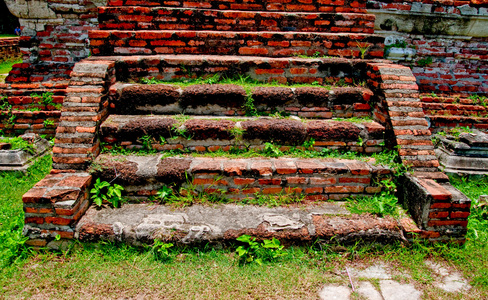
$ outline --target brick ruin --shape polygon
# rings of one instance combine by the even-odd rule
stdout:
[[[175,122],[171,115],[185,113],[192,117],[180,125],[193,135],[191,140],[179,137],[163,145],[153,144],[158,150],[179,149],[202,152],[228,148],[244,142],[258,148],[266,141],[277,141],[285,147],[298,145],[314,137],[316,147],[371,153],[397,147],[402,162],[413,167],[414,173],[406,177],[399,194],[416,224],[400,224],[408,237],[413,233],[432,240],[464,240],[471,201],[450,185],[447,177],[439,171],[430,132],[461,125],[487,130],[486,109],[467,98],[471,94],[487,94],[488,67],[485,62],[488,56],[486,28],[488,3],[479,0],[465,1],[381,2],[316,0],[305,3],[297,0],[277,1],[136,1],[30,1],[22,4],[9,0],[7,4],[12,13],[18,16],[23,29],[20,45],[25,62],[15,65],[1,88],[14,110],[15,124],[0,125],[5,132],[16,133],[28,131],[55,136],[52,172],[24,195],[25,231],[32,246],[45,246],[58,234],[68,240],[88,230],[78,223],[90,206],[88,191],[95,178],[111,179],[115,168],[121,182],[132,197],[146,197],[153,194],[164,184],[180,182],[188,176],[202,191],[216,186],[230,197],[245,197],[251,194],[301,193],[313,200],[339,200],[354,195],[374,194],[379,191],[378,179],[391,177],[390,170],[359,161],[326,161],[319,159],[271,159],[255,160],[162,158],[156,154],[143,160],[130,157],[111,158],[100,154],[102,142],[109,147],[136,148],[142,146],[139,137],[144,134],[166,138],[171,137]],[[229,75],[241,74],[256,80],[295,83],[365,82],[363,87],[334,88],[330,91],[312,88],[258,88],[251,93],[260,112],[284,111],[298,119],[286,120],[244,118],[242,105],[247,95],[240,86],[195,86],[179,89],[166,85],[142,86],[135,83],[141,78],[171,79],[212,74]],[[54,92],[53,103],[63,104],[61,111],[52,105],[35,112],[18,110],[38,101],[31,93]],[[328,119],[349,117],[371,116],[374,121],[356,124]],[[244,135],[238,139],[228,133],[234,128],[244,128]],[[97,172],[87,173],[93,163],[102,168]],[[45,118],[56,124],[49,128],[44,127]],[[440,22],[427,24],[426,17]],[[385,48],[391,61],[383,59]],[[442,110],[450,111],[450,115],[438,114]]]

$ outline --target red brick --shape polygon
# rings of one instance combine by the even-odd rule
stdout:
[[[44,198],[43,195],[45,194],[46,190],[45,188],[33,188],[23,195],[22,200],[25,203],[35,203],[42,202]]]
[[[280,185],[281,183],[281,178],[273,178],[271,179],[258,179],[258,183],[261,185]]]
[[[451,212],[451,218],[454,219],[467,219],[469,217],[470,213],[471,212],[465,212],[457,211],[453,211],[455,212]]]
[[[430,227],[449,226],[459,226],[466,227],[468,222],[469,221],[453,220],[433,220],[428,222],[428,226]]]
[[[369,184],[371,180],[369,179],[371,178],[354,178],[340,177],[339,179],[339,183],[358,183]]]
[[[332,177],[310,177],[310,185],[327,185],[336,184],[337,182],[336,178]]]
[[[212,184],[214,183],[214,179],[210,178],[194,178],[193,180],[193,184],[196,185]]]
[[[442,202],[439,202],[431,204],[430,208],[433,209],[446,209],[451,207],[453,205],[450,203]]]
[[[25,242],[28,246],[37,247],[45,247],[47,245],[47,241],[44,239],[30,239]]]
[[[267,161],[254,161],[251,166],[251,170],[256,173],[256,171],[259,175],[264,176],[268,176],[272,175],[272,166],[271,162]]]
[[[224,174],[230,176],[241,176],[244,171],[246,171],[247,163],[248,162],[242,161],[235,161],[231,160],[229,161],[225,161],[223,166],[224,170]]]
[[[305,177],[286,177],[286,180],[288,184],[306,184],[308,179]]]
[[[364,187],[360,186],[329,186],[324,189],[326,193],[361,193],[364,191]]]
[[[45,220],[43,217],[25,217],[24,222],[27,224],[32,223],[39,224],[43,224]]]
[[[420,237],[425,239],[432,238],[436,238],[440,237],[440,233],[435,231],[422,231],[420,235]]]
[[[429,214],[429,218],[432,219],[436,219],[447,218],[449,216],[449,212],[447,211],[439,211],[435,212],[430,212]]]
[[[57,217],[46,217],[45,219],[46,223],[51,224],[60,225],[64,225],[64,226],[72,224],[74,221],[74,219],[69,219]]]
[[[277,173],[280,174],[293,174],[297,172],[297,168],[295,162],[290,160],[286,160],[280,159],[279,160],[275,160],[274,163],[276,170]]]
[[[279,193],[283,190],[282,189],[281,187],[266,187],[268,188],[263,188],[262,191],[263,194],[274,194]]]
[[[447,200],[451,200],[452,194],[440,185],[433,180],[427,179],[418,179],[418,181],[427,191],[432,197],[435,200],[443,201]]]
[[[306,194],[319,194],[323,192],[323,188],[321,187],[308,187],[310,188],[306,188],[305,191]]]
[[[245,188],[247,189],[242,189],[242,193],[245,194],[254,194],[259,192],[260,190],[260,188]]]
[[[299,194],[303,191],[303,189],[299,187],[285,187],[284,189],[285,193],[290,194],[292,193]]]
[[[251,178],[234,178],[234,184],[239,185],[248,185],[253,184],[256,180],[257,179]]]

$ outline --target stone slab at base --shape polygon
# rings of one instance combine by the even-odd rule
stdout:
[[[43,156],[51,147],[48,141],[44,139],[39,139],[34,143],[35,147],[35,153],[29,153],[28,151],[16,149],[17,150],[0,150],[0,171],[26,171],[34,162],[35,158]]]
[[[442,147],[436,149],[435,152],[442,167],[444,172],[447,173],[458,174],[458,173],[478,175],[484,174],[488,174],[488,158],[482,157],[475,157],[454,155],[454,154]]]
[[[326,242],[354,242],[359,240],[372,241],[383,241],[404,240],[402,227],[398,221],[391,217],[381,218],[367,214],[361,215],[350,214],[344,207],[343,203],[334,202],[314,205],[294,207],[277,207],[273,208],[247,205],[243,206],[231,204],[210,206],[206,205],[194,205],[184,208],[176,208],[162,205],[148,204],[126,204],[121,209],[101,208],[91,207],[77,225],[75,237],[83,241],[107,240],[114,241],[120,241],[136,245],[143,243],[152,243],[154,239],[181,244],[208,242],[221,242],[232,241],[245,233],[260,239],[270,239],[274,237],[284,242],[304,242],[320,239]]]

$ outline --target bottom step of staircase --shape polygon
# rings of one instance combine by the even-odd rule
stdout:
[[[315,205],[291,207],[268,207],[230,204],[210,206],[206,205],[195,205],[183,208],[176,208],[164,205],[144,204],[127,204],[118,209],[105,208],[101,209],[92,206],[78,224],[75,235],[79,239],[83,241],[91,241],[102,240],[119,241],[135,245],[143,243],[152,243],[155,239],[179,244],[222,243],[233,241],[244,233],[260,239],[270,239],[274,237],[288,243],[314,241],[318,239],[328,242],[337,242],[344,243],[362,241],[381,241],[390,243],[396,240],[404,240],[404,228],[401,224],[410,224],[404,220],[398,221],[389,216],[382,218],[368,214],[358,215],[349,213],[342,202],[330,202]]]

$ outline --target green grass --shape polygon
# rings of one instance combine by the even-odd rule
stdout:
[[[25,256],[28,251],[23,245],[24,239],[21,234],[23,226],[22,195],[47,174],[51,168],[51,164],[52,160],[50,156],[46,155],[38,160],[32,167],[28,169],[27,174],[19,172],[0,172],[0,185],[2,188],[0,195],[0,268],[8,264],[18,256],[21,258]]]
[[[2,62],[0,62],[0,74],[4,74],[9,73],[12,68],[13,65],[17,63],[22,63],[22,59],[18,59],[14,60],[10,60]]]
[[[329,90],[334,87],[362,85],[363,87],[364,83],[354,84],[348,84],[343,81],[339,81],[332,84],[320,84],[319,82],[315,82],[308,84],[282,84],[278,82],[262,82],[251,78],[247,76],[243,76],[239,75],[233,78],[223,77],[217,73],[213,75],[210,75],[199,77],[182,78],[170,81],[159,80],[155,78],[142,78],[139,82],[146,84],[171,84],[183,87],[200,84],[230,84],[242,86],[247,92],[257,87],[321,87]]]
[[[14,37],[18,37],[18,36],[14,34],[10,34],[0,33],[0,38],[7,38]]]
[[[23,217],[21,196],[50,170],[50,157],[45,157],[33,166],[27,175],[19,173],[1,173],[0,180],[2,191],[0,195],[0,240],[1,265],[0,280],[0,299],[34,298],[39,299],[113,299],[143,297],[149,298],[182,299],[317,299],[317,293],[325,283],[348,284],[345,267],[365,267],[380,261],[390,265],[395,273],[394,279],[415,284],[416,288],[424,291],[424,299],[488,299],[488,244],[485,238],[473,234],[473,229],[484,232],[488,230],[472,221],[481,219],[481,214],[474,214],[470,219],[468,240],[465,245],[447,244],[430,244],[417,241],[410,245],[397,243],[387,245],[369,244],[342,245],[317,243],[309,245],[286,247],[283,256],[272,262],[264,262],[262,266],[255,264],[239,265],[239,260],[234,251],[238,243],[224,248],[204,245],[192,247],[171,247],[167,260],[156,259],[148,247],[137,248],[121,244],[105,243],[76,243],[68,251],[55,253],[43,251],[33,253],[22,246],[4,243],[6,237],[20,238]],[[432,286],[435,276],[424,263],[426,259],[441,263],[449,268],[461,271],[474,287],[468,293],[448,294]],[[487,191],[486,178],[483,180],[453,180],[454,184],[467,192],[468,196],[474,199]]]

